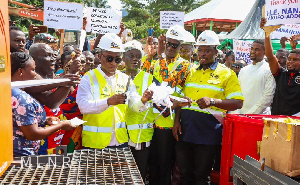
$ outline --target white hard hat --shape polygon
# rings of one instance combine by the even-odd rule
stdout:
[[[123,47],[125,51],[125,52],[129,51],[133,49],[136,49],[140,51],[142,55],[144,54],[143,50],[143,46],[142,45],[139,41],[135,40],[131,40],[133,41],[130,41],[124,44]]]
[[[166,35],[167,38],[169,38],[177,40],[182,42],[186,39],[184,39],[185,35],[185,30],[183,26],[177,25],[173,25],[175,26],[170,27],[167,32]]]
[[[99,48],[107,51],[116,52],[124,52],[123,46],[122,45],[122,41],[120,37],[113,33],[107,33],[103,36],[102,36],[100,41],[98,45]]]
[[[184,44],[193,45],[197,42],[195,42],[195,38],[193,34],[188,31],[185,31],[185,39],[183,43]]]
[[[206,30],[202,32],[198,37],[196,43],[196,45],[206,45],[215,46],[220,45],[219,39],[217,34],[213,31],[209,30]]]

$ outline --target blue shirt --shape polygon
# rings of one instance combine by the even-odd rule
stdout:
[[[25,138],[22,132],[18,126],[23,126],[36,124],[40,127],[44,127],[46,120],[46,113],[42,105],[38,102],[32,97],[24,91],[17,89],[12,89],[12,95],[11,100],[13,119],[13,147],[14,157],[18,156],[33,155],[37,155],[38,151],[40,147],[40,140],[31,141]]]
[[[148,31],[148,36],[153,36],[153,32],[154,32],[153,28],[149,28]]]

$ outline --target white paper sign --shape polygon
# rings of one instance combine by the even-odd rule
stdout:
[[[279,28],[275,31],[271,33],[271,39],[282,39],[280,38],[285,37],[290,38],[291,36],[298,35],[300,34],[300,24],[287,24],[289,25],[284,25]]]
[[[250,58],[250,54],[251,46],[253,42],[254,41],[249,41],[239,40],[233,39],[233,48],[235,55],[235,60],[239,60],[241,59],[245,60],[248,65],[252,63],[251,59]]]
[[[81,30],[83,25],[83,4],[75,3],[64,2],[52,1],[44,1],[44,25],[46,25],[50,28],[60,29],[77,30]]]
[[[266,0],[265,16],[267,20],[266,26],[275,25],[291,24],[295,24],[300,23],[300,0]]]
[[[160,29],[168,29],[172,26],[175,25],[179,25],[184,26],[184,12],[172,11],[160,11]]]
[[[98,8],[88,7],[87,10],[87,23],[86,28],[87,32],[99,33],[103,34],[108,33],[114,33],[118,34],[120,31],[120,25],[122,18],[122,13],[123,12],[112,9]]]

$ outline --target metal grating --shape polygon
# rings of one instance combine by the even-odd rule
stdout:
[[[15,184],[55,184],[129,184],[144,184],[131,152],[129,148],[123,148],[121,149],[101,149],[103,150],[91,149],[78,150],[73,153],[71,163],[66,164],[62,163],[47,165],[50,163],[41,163],[27,166],[21,165],[11,165],[0,178],[0,185]],[[53,155],[51,156],[40,156],[45,162],[47,157],[53,159]],[[56,156],[57,158],[61,158],[63,156]]]
[[[67,181],[69,169],[63,166],[50,166],[48,165],[36,167],[23,167],[15,165],[11,165],[7,170],[0,178],[0,184],[2,185],[15,184],[32,184],[36,185],[43,184],[67,184]]]
[[[82,150],[78,150],[74,152],[70,170],[67,184],[144,184],[131,152],[129,148],[125,148],[121,149],[110,149],[98,150],[94,149]]]

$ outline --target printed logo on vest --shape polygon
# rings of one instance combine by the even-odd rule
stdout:
[[[300,76],[296,76],[298,77],[295,77],[295,82],[296,84],[300,84]]]

